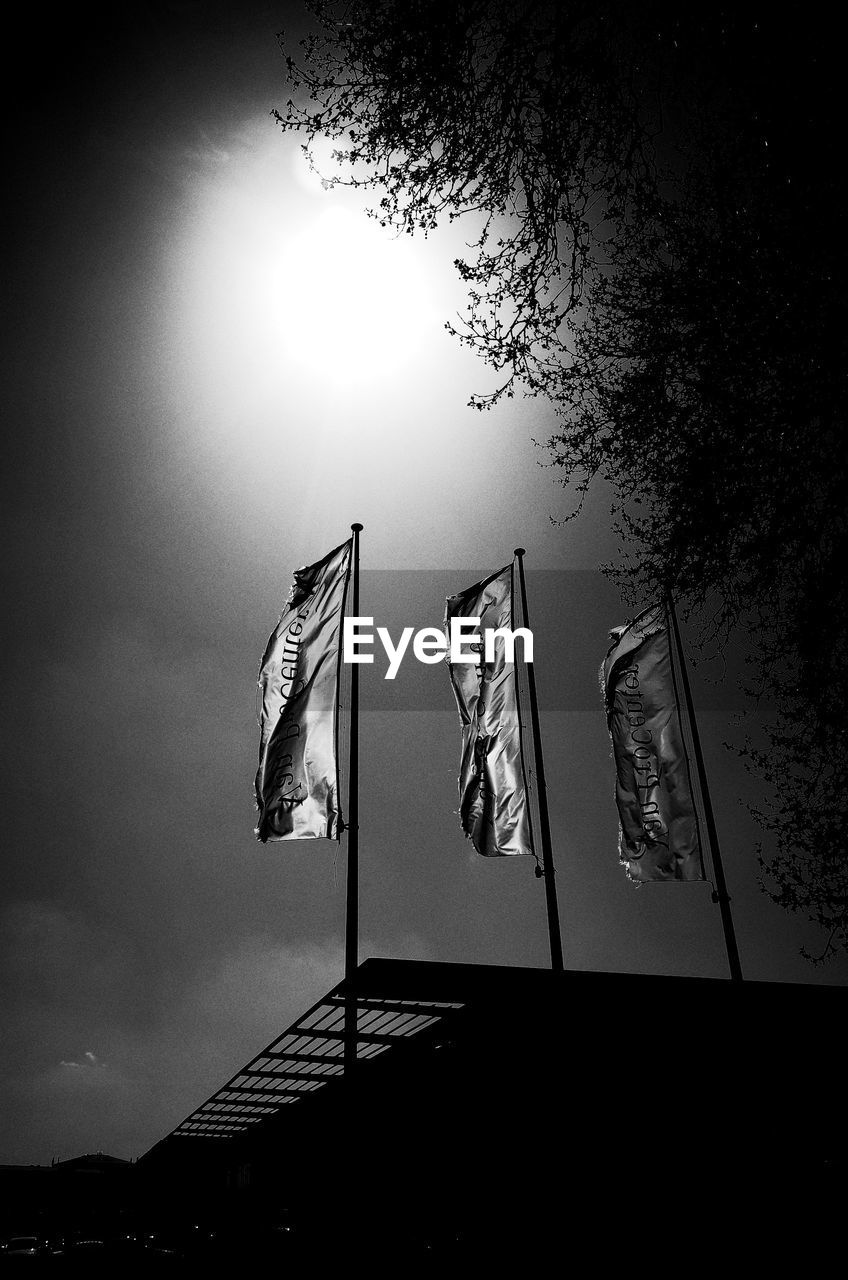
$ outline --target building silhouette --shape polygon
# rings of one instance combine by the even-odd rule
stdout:
[[[836,1040],[847,996],[838,988],[610,973],[568,972],[369,959],[276,1038],[139,1161],[150,1210],[229,1226],[244,1239],[275,1232],[302,1261],[341,1261],[376,1237],[381,1255],[527,1261],[578,1246],[626,1258],[634,1229],[658,1233],[655,1247],[672,1252],[708,1232],[699,1247],[708,1251],[729,1232],[749,1243],[825,1234],[844,1189],[845,1116],[841,1100],[842,1066]]]

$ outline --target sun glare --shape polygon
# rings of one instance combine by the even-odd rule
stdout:
[[[282,349],[289,358],[326,376],[359,383],[382,378],[410,361],[433,323],[427,278],[411,244],[393,238],[360,213],[333,205],[323,210],[311,224],[294,235],[286,244],[278,268],[279,327]]]
[[[173,367],[191,396],[201,394],[211,407],[206,423],[241,420],[243,415],[271,420],[275,406],[313,406],[343,396],[350,410],[363,408],[375,387],[383,392],[444,349],[444,317],[454,311],[451,271],[442,248],[441,270],[434,273],[432,245],[427,241],[395,236],[366,215],[364,197],[348,188],[325,190],[313,182],[297,146],[287,156],[276,133],[268,138],[254,125],[235,137],[199,175],[191,175],[190,198],[180,234],[168,244],[172,305],[170,313]]]

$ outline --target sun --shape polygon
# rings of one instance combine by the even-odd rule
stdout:
[[[276,132],[267,137],[257,121],[218,147],[203,169],[190,169],[179,224],[163,244],[168,278],[168,328],[164,336],[176,385],[213,407],[203,415],[208,433],[212,419],[224,422],[279,422],[280,410],[296,417],[311,408],[345,400],[347,409],[366,415],[371,393],[392,394],[445,348],[444,319],[449,310],[443,254],[440,269],[428,240],[396,235],[368,216],[364,193],[345,186],[325,190],[310,173],[298,147],[283,152]]]
[[[356,385],[382,379],[409,364],[435,323],[426,273],[410,242],[391,237],[363,213],[334,204],[321,210],[314,219],[287,241],[277,265],[278,321],[281,349],[286,358],[326,378]]]

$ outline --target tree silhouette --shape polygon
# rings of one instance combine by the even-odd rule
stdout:
[[[307,152],[318,136],[333,138],[346,181],[376,193],[372,214],[395,231],[428,233],[441,220],[463,218],[474,228],[469,253],[455,264],[468,286],[468,310],[452,332],[503,375],[497,391],[473,401],[481,409],[519,391],[551,401],[558,424],[546,446],[563,479],[581,498],[599,474],[611,484],[622,555],[610,569],[635,605],[670,590],[702,618],[702,637],[723,640],[742,623],[753,638],[751,686],[775,706],[765,741],[742,752],[773,790],[773,803],[759,815],[771,837],[769,855],[761,854],[765,887],[782,906],[804,912],[829,933],[823,956],[848,944],[846,676],[842,656],[848,623],[846,588],[845,278],[844,183],[834,134],[840,78],[832,37],[798,10],[755,20],[745,8],[590,0],[358,0],[341,5],[315,0],[316,31],[286,63],[295,98],[277,118],[284,129],[301,132]]]

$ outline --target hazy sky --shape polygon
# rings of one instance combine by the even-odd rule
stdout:
[[[96,1149],[138,1156],[341,976],[345,852],[328,841],[261,846],[254,840],[255,672],[297,565],[317,559],[362,521],[363,610],[392,628],[441,622],[444,598],[508,561],[517,542],[526,547],[567,966],[644,972],[726,974],[719,918],[706,885],[630,886],[617,863],[612,766],[596,681],[609,627],[625,617],[614,590],[592,570],[615,550],[601,491],[576,525],[553,526],[569,504],[531,442],[553,428],[543,405],[514,401],[485,416],[465,406],[491,379],[442,329],[464,302],[451,265],[463,242],[457,229],[423,242],[392,241],[363,218],[358,201],[319,189],[268,114],[287,97],[275,35],[297,5],[157,3],[96,23],[37,12],[17,51],[32,81],[6,112],[12,128],[5,404],[6,785],[2,961],[4,976],[1,1161],[43,1162]],[[460,729],[446,671],[409,662],[389,687],[380,663],[363,671],[362,955],[541,966],[548,962],[543,893],[529,859],[482,861],[462,838],[455,812]],[[721,748],[739,700],[720,683],[696,681],[743,967],[750,978],[845,982],[848,964],[813,971],[797,953],[817,935],[771,906],[756,887],[755,829],[739,800],[751,790],[736,759]]]

